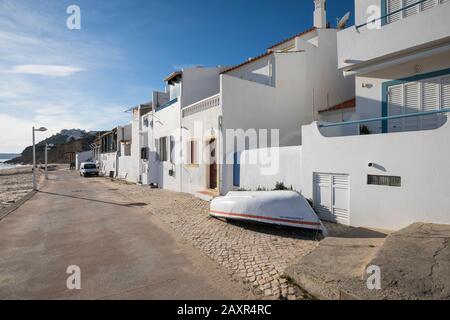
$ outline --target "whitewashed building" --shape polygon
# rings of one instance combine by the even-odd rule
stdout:
[[[237,146],[232,142],[227,145],[226,130],[242,130],[247,134],[249,129],[264,130],[269,130],[265,135],[270,142],[271,129],[279,130],[279,147],[294,147],[302,144],[301,125],[308,124],[325,116],[327,112],[319,112],[354,98],[354,79],[350,77],[344,78],[342,72],[338,70],[337,53],[337,29],[330,28],[326,20],[326,1],[315,0],[314,26],[271,47],[263,54],[222,72],[220,79],[220,92],[183,108],[182,119],[183,125],[190,133],[195,131],[194,125],[200,121],[203,125],[203,130],[198,130],[190,140],[183,143],[183,147],[187,150],[187,163],[183,171],[183,191],[194,193],[202,193],[211,195],[224,194],[231,190],[242,187],[240,180],[240,152],[246,149],[263,148],[273,146],[258,142],[254,145]],[[274,181],[278,177],[272,177],[262,181]]]
[[[165,79],[167,86],[166,92],[153,92],[153,103],[154,109],[146,117],[148,125],[147,131],[149,150],[149,169],[148,182],[154,184],[162,188],[177,191],[184,191],[182,185],[182,176],[189,173],[182,164],[182,158],[186,156],[183,152],[184,145],[181,137],[189,134],[188,128],[184,127],[182,121],[182,111],[185,107],[190,105],[205,98],[218,93],[220,89],[220,73],[226,69],[223,67],[193,67],[174,72]]]
[[[448,164],[450,157],[450,125],[447,120],[447,113],[450,108],[450,1],[440,0],[412,1],[390,0],[356,0],[355,5],[356,25],[338,32],[338,66],[346,76],[355,76],[356,102],[355,113],[350,120],[336,126],[324,123],[315,123],[303,127],[302,166],[302,191],[305,196],[313,200],[315,208],[323,218],[349,225],[393,229],[402,228],[414,222],[450,223],[450,171]],[[349,131],[353,131],[353,136],[348,136]]]
[[[131,162],[131,132],[132,126],[131,125],[119,126],[97,138],[99,146],[100,144],[99,165],[100,174],[104,176],[108,176],[112,178],[117,178],[126,180],[132,171]]]

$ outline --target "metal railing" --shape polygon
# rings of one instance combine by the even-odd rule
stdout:
[[[171,100],[157,108],[156,109],[155,111],[157,112],[163,109],[172,105],[178,101],[178,98],[174,98],[176,99]]]
[[[399,115],[390,116],[384,117],[372,118],[357,120],[348,121],[336,123],[324,123],[318,124],[319,128],[325,128],[343,126],[358,124],[362,124],[381,121],[386,121],[398,119],[417,117],[430,115],[446,113],[450,113],[450,108],[444,108],[444,109],[432,111],[414,113]]]
[[[382,17],[377,18],[360,25],[357,25],[356,28],[357,30],[363,27],[369,25],[367,24],[372,24],[380,20],[382,21],[386,21],[385,19],[389,18],[391,16],[407,10],[423,3],[430,0],[420,0],[415,3],[411,4],[389,13],[381,16]],[[441,3],[440,0],[438,0],[438,5],[442,4]]]

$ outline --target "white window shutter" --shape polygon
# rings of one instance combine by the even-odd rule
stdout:
[[[444,108],[450,108],[450,77],[446,77],[442,79],[441,84],[441,107]]]
[[[403,17],[408,17],[418,13],[420,8],[419,5],[415,5],[413,6],[408,8],[403,11]],[[418,1],[416,0],[403,0],[403,8],[418,3]]]
[[[439,110],[439,80],[426,80],[422,82],[422,112],[434,111]],[[422,116],[422,129],[433,129],[438,127],[438,114]]]
[[[441,98],[441,107],[442,109],[446,109],[450,108],[450,77],[448,76],[446,77],[441,79],[441,94],[440,92]],[[448,113],[444,113],[440,116],[439,121],[440,119],[439,124],[443,125],[447,120],[448,116]]]
[[[404,113],[407,114],[416,113],[420,112],[420,98],[419,91],[420,93],[419,83],[411,83],[405,84],[404,96]],[[420,126],[420,121],[419,117],[411,117],[407,118],[404,118],[404,130],[408,131],[419,130]]]
[[[441,1],[439,0],[427,0],[421,4],[421,10],[427,10],[437,5],[438,1]]]
[[[387,13],[389,14],[396,11],[401,9],[402,7],[402,0],[388,0],[387,3]],[[402,15],[401,11],[388,17],[388,22],[391,23],[395,22],[401,19]]]
[[[391,116],[399,115],[403,114],[403,85],[396,85],[398,86],[393,86],[389,88],[388,95],[389,93],[388,100],[388,115]],[[402,130],[402,119],[396,119],[392,120],[389,120],[389,132],[396,132]]]

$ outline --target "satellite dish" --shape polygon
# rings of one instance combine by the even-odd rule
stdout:
[[[344,29],[347,23],[350,18],[351,14],[351,12],[347,12],[339,21],[337,25],[337,29],[342,30],[340,29]]]

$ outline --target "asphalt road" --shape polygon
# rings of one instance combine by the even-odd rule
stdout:
[[[50,174],[50,179],[40,192],[0,222],[0,299],[245,299],[251,297],[239,282],[232,281],[225,272],[194,249],[178,240],[170,230],[138,203],[132,203],[113,189],[106,189],[98,178],[83,179],[74,172],[62,170]],[[81,289],[67,289],[67,280],[72,274],[66,273],[68,266],[79,266]]]

